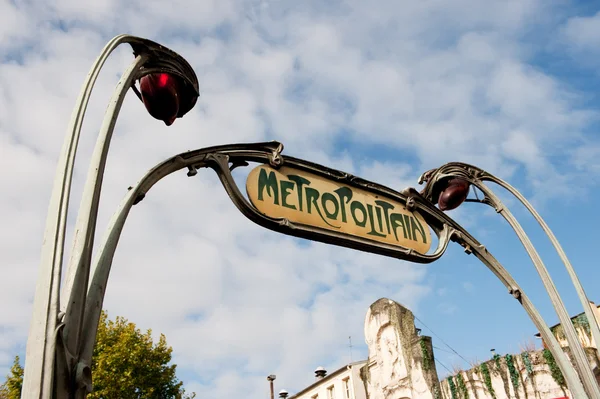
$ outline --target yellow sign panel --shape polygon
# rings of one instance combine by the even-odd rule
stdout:
[[[246,185],[248,196],[252,204],[264,215],[274,218],[285,218],[292,222],[317,227],[405,248],[410,248],[422,254],[426,253],[431,245],[431,235],[429,227],[419,213],[408,211],[404,205],[361,189],[347,186],[313,174],[284,166],[278,169],[265,165],[260,165],[249,173]]]

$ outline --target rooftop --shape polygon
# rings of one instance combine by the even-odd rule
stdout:
[[[355,366],[361,366],[367,363],[367,360],[361,360],[363,361],[358,361],[347,364],[343,366],[331,373],[327,375],[321,379],[317,380],[313,383],[302,390],[293,395],[288,398],[292,399],[303,394],[320,385],[326,382],[337,375],[341,374],[344,371]]]
[[[587,317],[584,312],[582,312],[570,318],[572,322],[586,320],[587,322]],[[550,327],[550,330],[553,331],[562,324],[558,323]],[[600,305],[597,305],[593,302],[590,303],[595,306],[596,306],[597,309],[600,308]],[[538,332],[535,336],[536,337],[541,337],[541,333]]]

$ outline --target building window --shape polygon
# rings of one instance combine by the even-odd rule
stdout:
[[[332,386],[328,387],[327,391],[328,395],[328,398],[326,399],[335,399],[335,388],[332,384]]]
[[[345,399],[350,399],[351,395],[350,397],[351,392],[350,391],[350,387],[349,378],[347,378],[343,380],[343,384],[344,388]]]

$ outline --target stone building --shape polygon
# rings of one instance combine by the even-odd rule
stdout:
[[[591,334],[588,320],[586,314],[583,312],[571,318],[571,320],[574,326],[579,339],[583,347],[597,349],[597,346]],[[568,347],[568,343],[562,326],[560,323],[550,327],[550,329],[557,339],[562,348]],[[600,306],[591,302],[596,320],[600,320]],[[535,337],[541,339],[541,334],[537,333]],[[542,338],[542,344],[545,349],[546,345]]]
[[[315,369],[316,381],[288,399],[377,399],[390,398],[397,399],[408,398],[439,399],[440,389],[432,351],[431,337],[419,336],[414,324],[414,315],[407,309],[395,302],[387,299],[380,299],[370,307],[365,320],[365,336],[369,351],[369,360],[352,363],[341,368],[328,375],[322,368]],[[438,392],[437,396],[432,392]]]
[[[368,364],[363,367],[361,373],[369,399],[392,399],[413,398],[430,399],[439,398],[440,390],[430,337],[419,335],[414,324],[414,316],[410,310],[391,300],[382,298],[371,305],[367,313],[364,326],[365,338],[369,351],[369,357]]]
[[[360,369],[368,362],[364,361],[358,361],[344,366],[329,374],[326,371],[323,367],[318,367],[315,371],[315,382],[294,395],[289,397],[289,399],[366,399],[366,394],[362,380],[360,376]]]
[[[315,382],[288,399],[491,399],[552,399],[571,398],[570,392],[566,389],[564,379],[548,349],[528,351],[518,354],[496,355],[490,360],[477,365],[468,370],[460,371],[440,381],[437,373],[431,337],[421,336],[415,326],[412,312],[398,303],[383,297],[371,305],[365,318],[364,333],[369,352],[368,360],[349,364],[328,375],[322,367],[315,370],[316,378]],[[597,350],[582,315],[577,315],[573,319],[593,369],[600,375],[597,359]],[[560,325],[551,329],[561,341]]]

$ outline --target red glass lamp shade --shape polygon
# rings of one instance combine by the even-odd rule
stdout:
[[[438,200],[438,205],[440,210],[444,211],[456,209],[459,206],[466,200],[470,189],[470,185],[467,181],[457,178],[453,178],[448,181],[446,187],[440,194]]]
[[[143,76],[140,80],[140,90],[143,102],[147,110],[152,117],[162,121],[169,127],[179,115],[180,102],[179,93],[181,84],[179,78],[167,73],[153,73]]]

